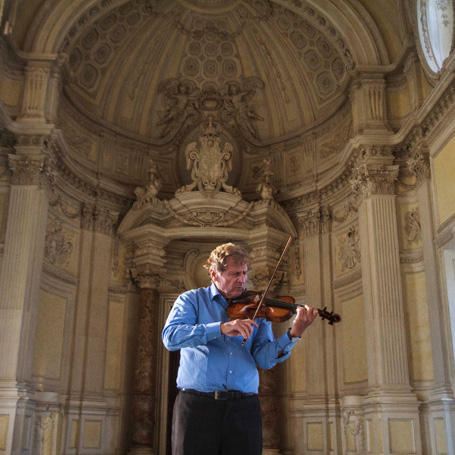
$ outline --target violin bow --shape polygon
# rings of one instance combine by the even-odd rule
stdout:
[[[292,235],[291,234],[282,253],[274,270],[266,288],[262,295],[253,317],[250,319],[254,320],[259,312],[260,309],[264,301],[266,296],[269,291],[277,272],[280,265],[293,239]],[[242,343],[242,346],[244,346],[246,342],[245,338]]]

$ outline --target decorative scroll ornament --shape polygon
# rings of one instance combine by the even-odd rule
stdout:
[[[222,189],[228,193],[236,194],[240,196],[240,191],[226,184],[228,178],[228,174],[232,169],[232,154],[234,150],[232,144],[226,142],[222,150],[220,145],[221,139],[219,133],[219,124],[212,122],[212,116],[209,116],[209,122],[201,125],[202,134],[199,138],[200,146],[199,150],[195,141],[191,143],[186,147],[185,153],[187,164],[187,169],[191,169],[191,173],[192,183],[181,188],[178,192],[189,192],[196,188],[201,192],[209,196],[213,196]]]
[[[148,177],[148,181],[145,187],[137,187],[134,192],[135,192],[137,199],[132,208],[138,209],[149,203],[159,202],[157,196],[160,190],[162,185],[162,181],[158,175],[158,171],[157,166],[151,158],[149,161]]]

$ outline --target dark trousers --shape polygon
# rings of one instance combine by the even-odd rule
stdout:
[[[172,428],[172,455],[260,455],[262,451],[262,420],[259,400],[257,395],[227,400],[216,400],[210,397],[198,396],[180,391],[175,401]]]

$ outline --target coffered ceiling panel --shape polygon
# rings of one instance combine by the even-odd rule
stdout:
[[[331,115],[343,100],[347,73],[355,67],[352,54],[341,34],[322,13],[309,6],[299,8],[299,13],[280,5],[264,1],[190,1],[174,0],[152,4],[144,0],[132,0],[109,11],[86,26],[72,27],[61,50],[69,56],[65,66],[65,94],[78,106],[92,117],[122,130],[161,143],[168,142],[183,124],[211,115],[225,124],[235,126],[254,142],[267,141],[299,133],[316,122]]]

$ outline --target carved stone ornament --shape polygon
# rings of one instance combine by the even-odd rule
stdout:
[[[416,176],[417,183],[418,185],[424,181],[431,179],[431,174],[429,158],[429,154],[427,151],[423,151],[421,147],[418,147],[411,155],[407,161],[407,165],[410,172]]]
[[[39,185],[39,176],[44,167],[44,155],[15,155],[9,154],[9,166],[13,173],[11,184],[15,185]]]
[[[304,236],[310,236],[317,235],[321,233],[326,233],[330,231],[331,223],[331,216],[328,208],[326,206],[317,208],[316,210],[308,210],[304,215],[298,215],[298,220],[304,230]]]
[[[257,112],[253,100],[257,90],[264,88],[264,82],[258,77],[251,76],[240,81],[232,80],[219,87],[213,84],[203,89],[197,87],[194,81],[187,79],[183,80],[172,78],[163,80],[158,87],[158,93],[162,95],[163,110],[158,111],[159,120],[156,125],[163,127],[160,136],[163,138],[176,133],[186,125],[193,125],[200,121],[208,112],[218,120],[236,127],[247,137],[258,138],[258,130],[255,122],[264,120]]]
[[[421,229],[419,209],[415,208],[405,213],[405,226],[404,228],[407,240],[409,244],[418,243],[421,238]]]
[[[196,189],[208,196],[213,196],[222,189],[226,192],[240,195],[239,190],[226,184],[229,172],[232,170],[232,154],[234,150],[232,144],[226,142],[221,149],[221,141],[219,127],[217,123],[212,122],[212,117],[209,116],[208,123],[203,123],[201,127],[202,134],[199,138],[200,146],[199,150],[195,141],[191,143],[186,147],[185,153],[187,164],[187,169],[191,169],[191,173],[192,183],[181,188],[178,192],[187,192]]]
[[[360,252],[359,237],[358,230],[352,226],[347,233],[339,237],[338,238],[338,249],[337,253],[341,268],[341,272],[344,272],[346,269],[351,270],[355,268],[360,262],[361,258]]]
[[[260,194],[260,196],[263,201],[270,202],[274,201],[274,195],[277,191],[276,187],[270,182],[273,173],[271,169],[271,159],[265,159],[262,161],[262,165],[258,166],[258,168],[253,170],[253,171],[258,177],[261,181],[257,186],[257,190]]]
[[[73,245],[71,241],[67,239],[64,232],[60,221],[56,220],[49,226],[45,240],[45,248],[44,253],[46,260],[52,264],[59,266],[66,266],[70,260],[73,249]]]
[[[82,207],[81,226],[84,229],[102,233],[107,235],[111,235],[114,231],[117,225],[118,217],[119,214],[103,208],[97,206],[91,207],[85,205]]]
[[[356,442],[356,447],[359,451],[355,453],[363,454],[367,454],[366,447],[366,443],[365,426],[364,419],[360,416],[356,416],[354,411],[348,411],[347,409],[343,409],[342,413],[344,428],[345,435],[351,434],[355,438]]]
[[[148,181],[145,187],[136,187],[135,192],[137,199],[133,206],[134,210],[140,208],[147,204],[152,203],[158,202],[157,194],[158,194],[160,190],[162,185],[162,181],[158,175],[158,171],[156,163],[151,159],[149,161],[148,177]]]
[[[359,203],[362,199],[367,198],[374,194],[393,195],[395,192],[395,182],[397,179],[399,171],[399,165],[371,164],[367,164],[363,163],[354,169],[350,181],[354,198]]]
[[[153,444],[154,426],[155,391],[157,356],[155,338],[157,328],[158,312],[158,295],[156,291],[148,289],[141,290],[141,307],[138,331],[138,344],[136,354],[136,365],[134,377],[134,392],[132,409],[133,427],[133,441],[135,445],[150,446]]]
[[[39,455],[53,454],[57,452],[57,448],[55,444],[54,432],[57,431],[58,423],[57,421],[59,417],[62,417],[61,413],[53,411],[47,417],[40,416],[36,419],[34,427],[33,452]]]

